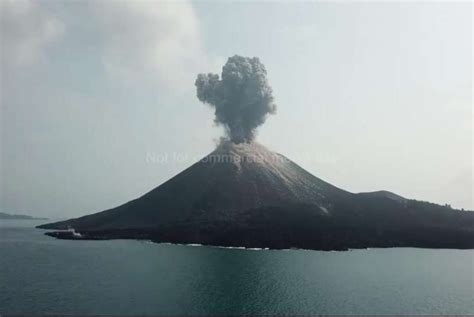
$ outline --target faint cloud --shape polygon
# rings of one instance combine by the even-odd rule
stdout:
[[[140,83],[147,79],[158,80],[162,84],[170,84],[175,87],[184,81],[191,87],[196,73],[209,67],[210,62],[204,49],[198,19],[191,3],[182,1],[171,2],[163,1],[96,1],[91,3],[92,14],[97,18],[100,31],[103,38],[103,62],[107,72],[111,77],[130,83]]]
[[[44,51],[48,44],[61,37],[64,32],[64,24],[59,20],[41,7],[40,2],[28,0],[3,0],[0,2],[1,20],[0,34],[2,67],[9,66],[27,66],[36,62],[43,56]]]

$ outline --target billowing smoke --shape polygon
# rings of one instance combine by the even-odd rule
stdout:
[[[223,67],[222,71],[221,80],[218,74],[199,74],[195,83],[199,100],[212,106],[215,108],[215,122],[224,126],[229,137],[233,143],[251,142],[254,138],[256,128],[265,122],[267,114],[273,114],[276,110],[271,88],[268,83],[266,76],[266,69],[257,57],[249,58],[236,55],[229,58],[227,62]]]

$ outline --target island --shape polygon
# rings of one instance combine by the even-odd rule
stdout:
[[[35,217],[27,215],[19,214],[11,214],[0,212],[0,220],[48,220],[48,218],[43,218]]]
[[[447,205],[440,205],[406,198],[387,191],[380,191],[365,193],[352,193],[334,186],[311,174],[284,156],[269,150],[256,142],[236,144],[230,141],[219,145],[216,150],[176,176],[142,196],[115,208],[82,217],[38,226],[38,228],[59,230],[45,233],[50,236],[62,239],[84,240],[121,239],[141,239],[162,242],[255,248],[288,249],[293,248],[324,250],[345,250],[358,248],[389,247],[412,247],[474,249],[474,212],[454,209]]]
[[[474,249],[474,212],[453,209],[448,205],[440,205],[406,198],[388,191],[353,193],[337,187],[313,175],[284,156],[268,149],[255,141],[256,129],[265,122],[267,116],[276,112],[272,89],[267,80],[265,67],[257,57],[251,58],[235,55],[222,67],[222,74],[199,74],[195,82],[198,99],[215,110],[215,122],[225,128],[226,134],[214,151],[174,177],[142,196],[115,208],[73,219],[42,225],[38,228],[59,230],[45,234],[64,239],[145,239],[150,241],[238,247],[284,249],[294,248],[324,250],[347,250],[353,248],[386,247],[412,247]],[[407,181],[412,177],[417,175],[407,175]]]

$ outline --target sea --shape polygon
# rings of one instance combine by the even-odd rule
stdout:
[[[58,240],[44,235],[45,231],[34,227],[46,221],[14,220],[0,220],[0,314],[124,314],[128,315],[165,314],[172,315],[237,314],[369,314],[474,314],[474,250],[462,250],[402,248],[368,249],[337,252],[302,250],[253,250],[166,244],[129,240],[85,241]]]

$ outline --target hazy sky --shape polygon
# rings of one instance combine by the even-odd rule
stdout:
[[[95,1],[1,1],[1,8],[1,211],[62,218],[87,214],[115,206],[137,197],[157,186],[211,151],[222,131],[213,124],[213,110],[199,102],[195,95],[194,81],[198,72],[219,72],[228,57],[233,55],[258,56],[266,67],[278,110],[258,131],[257,141],[287,156],[315,175],[339,187],[355,192],[385,189],[406,197],[473,209],[472,146],[472,4],[445,2],[287,2],[227,2]]]

